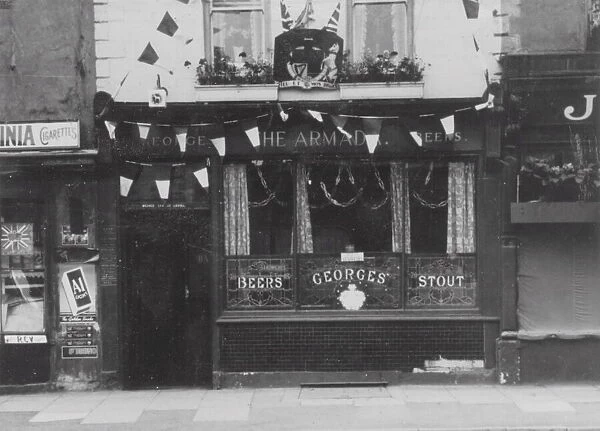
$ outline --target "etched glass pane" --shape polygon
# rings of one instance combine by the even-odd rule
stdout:
[[[399,255],[385,254],[370,254],[362,259],[355,256],[347,261],[344,255],[332,257],[303,256],[299,258],[299,292],[302,309],[332,309],[345,310],[390,309],[399,308],[401,300],[400,288],[401,282],[401,260]]]
[[[455,307],[474,307],[476,303],[476,289],[477,285],[476,258],[473,254],[469,256],[455,256],[451,257],[443,256],[408,257],[407,262],[408,283],[406,297],[406,308],[432,308]]]
[[[291,308],[294,303],[294,286],[295,282],[292,259],[264,258],[246,258],[228,259],[226,263],[226,280],[227,292],[226,305],[228,309]]]

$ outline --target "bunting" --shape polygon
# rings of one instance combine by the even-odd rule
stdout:
[[[179,27],[174,19],[167,10],[156,30],[170,37],[174,37],[176,36],[182,38],[186,44],[193,42],[193,37],[186,35],[179,31]]]
[[[126,162],[124,166],[122,167],[120,175],[120,196],[127,197],[135,180],[137,179],[139,175],[141,170],[141,166],[137,164],[130,162]]]
[[[252,145],[256,150],[260,145],[260,140],[258,126],[256,119],[252,120],[248,120],[244,122],[243,127],[244,131],[246,134]]]
[[[138,128],[139,132],[139,135],[141,139],[147,139],[148,134],[150,129],[150,124],[144,123],[137,123]]]
[[[455,130],[455,118],[453,114],[448,116],[447,116],[440,119],[441,122],[445,132],[447,136],[451,136],[454,134]]]
[[[370,154],[373,154],[377,146],[379,141],[379,137],[382,123],[383,119],[373,117],[369,118],[365,117],[362,121],[363,121],[363,127],[364,127],[368,150]]]
[[[347,121],[348,117],[335,115],[331,115],[330,117],[337,129],[349,139],[352,139],[352,135],[344,129],[344,127]]]
[[[209,189],[209,182],[208,171],[207,167],[204,167],[193,171],[193,173],[196,178],[201,186],[203,188],[208,191]]]
[[[109,136],[110,139],[113,140],[115,139],[116,123],[117,122],[109,121],[105,121],[105,125],[107,129]]]
[[[165,200],[168,199],[169,195],[171,180],[171,170],[172,166],[162,166],[164,165],[156,166],[152,165],[151,168],[154,172],[155,183],[159,193],[161,199]]]
[[[145,48],[140,56],[139,55],[138,61],[150,65],[160,68],[167,71],[168,73],[172,75],[173,71],[159,62],[159,56],[155,50],[150,42],[148,42]]]
[[[315,119],[321,123],[323,123],[323,118],[321,113],[317,111],[309,110],[306,111]]]
[[[174,127],[176,136],[180,149],[181,152],[184,153],[186,149],[187,137],[187,132],[188,128],[186,127]]]

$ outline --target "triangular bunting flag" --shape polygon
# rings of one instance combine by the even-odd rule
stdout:
[[[306,111],[313,117],[313,118],[322,123],[323,122],[323,118],[321,113],[317,111],[309,110]]]
[[[412,132],[409,132],[411,137],[412,137],[416,144],[420,147],[422,147],[423,143],[422,144],[422,139],[418,132],[414,131],[410,131]]]
[[[120,195],[123,197],[127,197],[134,181],[132,179],[122,176],[120,176]]]
[[[179,146],[182,153],[185,152],[186,148],[187,138],[187,134],[188,128],[186,127],[174,127]]]
[[[225,137],[224,136],[220,137],[211,138],[211,141],[221,157],[224,157],[226,152],[225,147]]]
[[[158,31],[168,36],[173,37],[177,31],[178,31],[179,27],[175,21],[169,13],[170,12],[165,12],[163,17],[157,28]]]
[[[209,188],[208,168],[204,167],[200,169],[193,172],[200,185],[206,190],[210,189]]]
[[[327,24],[324,28],[322,29],[330,32],[337,33],[340,14],[341,3],[339,1]]]
[[[171,179],[171,175],[172,165],[155,165],[151,167],[154,177],[156,186],[160,195],[161,199],[168,199],[169,195]]]
[[[349,139],[351,139],[352,135],[343,128],[345,125],[347,121],[347,117],[343,117],[339,116],[331,115],[332,122],[333,122],[337,129]]]
[[[292,26],[293,22],[286,4],[285,5],[284,0],[280,0],[280,4],[281,16],[282,26],[284,30],[290,30]]]
[[[251,120],[244,123],[243,126],[244,130],[252,145],[255,149],[260,146],[260,142],[259,131],[258,126],[256,120]]]
[[[167,71],[171,74],[173,74],[173,71],[166,67],[162,65],[158,62],[159,58],[158,54],[156,52],[152,46],[150,42],[148,42],[145,48],[142,53],[138,59],[138,61],[151,65],[161,68]]]
[[[488,103],[486,102],[474,106],[475,110],[479,111],[484,109],[488,107]]]
[[[455,119],[453,114],[446,117],[441,118],[440,120],[445,131],[446,135],[453,135],[455,130]]]
[[[368,149],[370,154],[374,154],[373,153],[379,141],[379,136],[383,119],[381,118],[362,118],[367,144]]]
[[[150,129],[150,124],[142,123],[137,123],[138,128],[139,132],[139,137],[142,139],[147,139],[148,134]]]
[[[116,123],[111,121],[105,121],[105,123],[107,130],[109,134],[109,138],[112,140],[114,140],[115,139]]]

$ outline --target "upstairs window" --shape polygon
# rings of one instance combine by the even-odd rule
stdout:
[[[377,0],[353,0],[352,12],[353,36],[352,44],[354,60],[358,60],[368,53],[373,56],[382,55],[386,50],[390,53],[396,52],[398,60],[409,55],[409,34],[408,5],[406,0],[391,0],[387,1]]]
[[[258,59],[264,57],[265,53],[264,16],[264,5],[262,0],[210,0],[210,20],[212,52],[215,60],[229,57],[230,61],[244,63],[244,58],[239,55],[244,52],[248,59]]]

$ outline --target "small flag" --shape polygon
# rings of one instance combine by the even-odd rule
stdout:
[[[124,197],[127,197],[134,181],[132,179],[122,176],[120,176],[120,195]]]
[[[220,156],[223,157],[225,156],[225,137],[224,136],[220,137],[211,138],[211,141],[217,150]]]
[[[362,118],[368,150],[371,155],[374,151],[378,144],[381,127],[383,119],[379,118]]]
[[[422,144],[422,139],[418,132],[414,131],[410,131],[412,132],[409,132],[411,136],[415,142],[419,147],[422,147],[423,143]]]
[[[441,118],[440,120],[447,136],[449,135],[453,135],[455,130],[455,119],[453,114],[446,117]]]
[[[340,14],[341,3],[339,1],[327,24],[327,25],[322,29],[330,32],[337,33]]]
[[[310,21],[314,21],[314,18],[312,16],[314,12],[312,5],[312,0],[306,0],[305,6],[300,14],[294,23],[291,29],[309,28]]]
[[[206,190],[208,190],[209,186],[208,169],[205,167],[198,170],[194,171],[194,175],[198,181],[201,186]]]
[[[193,37],[187,35],[183,35],[181,31],[179,31],[179,27],[171,15],[167,11],[162,19],[157,28],[158,31],[168,36],[172,37],[176,36],[182,38],[186,45],[193,41]]]
[[[187,127],[175,127],[175,131],[179,146],[182,153],[185,152],[186,148],[187,131]]]
[[[155,183],[159,193],[161,199],[168,199],[169,195],[171,179],[171,173],[172,165],[154,165],[150,168],[152,169],[152,173],[155,179]]]
[[[283,30],[291,30],[293,22],[286,4],[285,4],[284,0],[280,0],[281,18]]]
[[[243,126],[244,130],[252,145],[255,149],[260,146],[260,140],[258,126],[256,120],[251,120]]]
[[[331,118],[333,122],[337,129],[349,139],[351,139],[352,135],[343,128],[345,125],[347,121],[347,117],[344,117],[332,115]]]
[[[138,128],[139,132],[139,137],[142,139],[147,139],[148,134],[150,129],[150,124],[142,123],[137,123]]]
[[[321,113],[317,111],[309,110],[306,111],[313,117],[313,118],[322,123],[323,122],[323,118]]]
[[[171,74],[173,74],[173,71],[166,67],[162,65],[158,62],[159,58],[158,54],[156,52],[152,46],[150,42],[149,42],[138,59],[138,61],[151,65],[161,68],[167,71]]]
[[[116,139],[115,138],[116,123],[111,121],[105,121],[105,125],[109,134],[109,138],[112,140]]]

